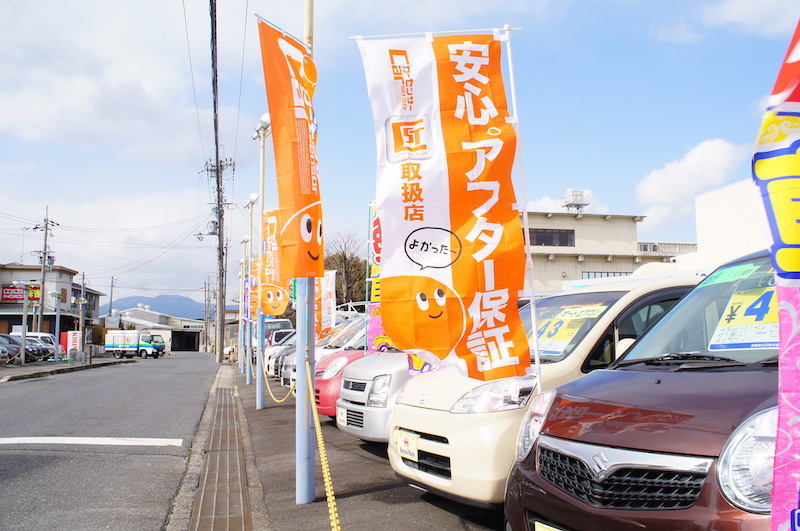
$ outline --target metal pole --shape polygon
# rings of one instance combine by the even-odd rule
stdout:
[[[259,197],[259,220],[257,241],[259,242],[258,251],[258,258],[262,269],[264,265],[264,243],[263,239],[265,204],[266,155],[266,139],[271,133],[271,126],[269,120],[269,114],[265,113],[261,118],[258,130],[260,148]],[[258,318],[258,350],[256,384],[256,409],[263,409],[265,405],[266,379],[263,366],[264,338],[264,321],[265,317],[262,312],[262,302],[263,294],[262,279],[259,279],[258,289],[259,301],[257,314]]]
[[[311,503],[315,498],[315,465],[316,443],[308,382],[308,374],[314,375],[314,327],[315,279],[310,277],[296,278],[298,296],[297,321],[298,325],[296,353],[297,370],[296,390],[297,394],[296,411],[296,504]],[[307,360],[311,365],[309,370],[306,365]]]
[[[312,408],[310,394],[312,390],[308,388],[308,374],[312,374],[312,386],[314,370],[314,331],[315,278],[306,277],[296,279],[298,291],[298,304],[297,321],[298,325],[297,356],[296,446],[296,503],[302,504],[314,501],[316,440],[314,430]],[[313,0],[305,0],[305,40],[310,56],[313,46]],[[306,362],[311,365],[307,369]]]
[[[59,361],[60,337],[60,322],[61,300],[60,294],[56,293],[54,297],[55,299],[56,311],[55,328],[54,332],[55,340],[55,350],[54,357],[55,361]]]
[[[42,326],[44,307],[44,301],[45,285],[47,264],[48,254],[47,249],[49,226],[49,207],[46,207],[46,216],[45,216],[43,229],[44,233],[44,245],[41,257],[41,279],[39,303],[36,331],[41,332],[42,330]]]
[[[25,365],[26,349],[26,336],[28,316],[27,310],[28,306],[28,285],[23,283],[24,300],[23,305],[23,319],[21,336],[22,348],[20,355],[20,365]]]
[[[263,362],[264,342],[264,315],[262,314],[260,298],[257,313],[257,335],[256,387],[256,409],[265,409],[265,397],[266,385]],[[260,282],[259,284],[259,292],[260,290]]]

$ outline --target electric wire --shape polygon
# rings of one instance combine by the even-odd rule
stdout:
[[[198,130],[198,134],[200,142],[201,150],[203,154],[203,160],[207,159],[203,139],[199,108],[197,101],[197,96],[196,85],[194,77],[189,34],[188,21],[186,10],[186,1],[182,1],[186,40],[187,42],[187,50],[193,95],[197,120]]]

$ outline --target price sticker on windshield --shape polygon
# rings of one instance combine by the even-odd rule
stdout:
[[[537,336],[539,340],[540,353],[546,355],[559,355],[563,352],[583,326],[587,319],[595,319],[602,315],[608,307],[601,305],[597,306],[578,306],[561,308],[554,312],[547,312],[548,318],[539,318]]]
[[[778,348],[778,342],[774,339],[778,337],[778,306],[774,286],[765,287],[735,292],[726,306],[725,311],[711,340],[708,350],[756,349],[771,348]]]

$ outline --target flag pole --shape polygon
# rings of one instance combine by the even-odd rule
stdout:
[[[314,309],[316,285],[313,277],[296,278],[298,290],[298,310],[297,314],[298,336],[296,351],[296,388],[297,392],[296,413],[296,504],[303,504],[313,502],[315,498],[315,466],[316,442],[310,396],[312,390],[307,388],[309,380],[313,383],[315,349],[315,314]],[[305,0],[304,36],[309,55],[313,58],[313,0]]]
[[[530,251],[530,235],[524,174],[521,147],[521,134],[519,124],[514,72],[509,25],[505,25],[503,29],[506,34],[506,50],[508,63],[510,90],[512,109],[512,117],[517,136],[516,149],[517,153],[516,160],[518,167],[520,193],[522,201],[521,209],[525,252],[525,279],[528,285],[526,292],[530,299],[531,330],[532,335],[535,365],[534,370],[537,379],[540,392],[544,389],[541,377],[540,353],[538,341],[536,314],[534,305],[535,293],[533,270],[533,263]]]

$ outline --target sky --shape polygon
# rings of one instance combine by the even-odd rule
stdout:
[[[797,0],[473,0],[325,0],[314,5],[313,57],[319,74],[314,104],[319,126],[318,151],[325,238],[367,238],[368,203],[375,195],[376,145],[363,68],[354,36],[481,30],[510,26],[520,146],[514,174],[518,197],[532,210],[560,212],[567,190],[584,190],[592,200],[585,212],[647,216],[639,226],[639,241],[695,242],[694,199],[699,194],[749,178],[749,162],[765,105],[800,14]],[[203,301],[204,287],[216,284],[217,238],[208,234],[217,192],[204,167],[215,158],[209,2],[178,0],[103,1],[99,0],[0,1],[0,128],[0,263],[36,264],[44,244],[44,219],[53,221],[47,244],[57,264],[84,273],[88,287],[114,296],[177,294]],[[256,14],[300,39],[304,34],[304,1],[227,0],[216,3],[220,156],[235,164],[225,174],[228,303],[238,299],[238,271],[248,227],[247,199],[259,190],[259,143],[251,137],[267,107]],[[265,208],[277,208],[271,142],[266,157]]]

